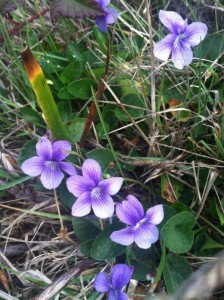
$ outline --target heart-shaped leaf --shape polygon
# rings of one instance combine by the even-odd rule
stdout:
[[[122,224],[118,223],[115,223],[110,225],[101,232],[96,238],[93,243],[91,250],[91,257],[97,260],[104,260],[113,258],[119,255],[123,252],[125,251],[125,246],[116,243],[111,240],[110,237],[111,233],[114,231],[124,228]]]
[[[83,17],[96,16],[105,15],[104,11],[97,2],[96,0],[53,0],[51,5],[50,6],[51,19],[53,21],[60,15],[64,17],[72,18],[79,17]]]
[[[194,234],[192,230],[196,223],[196,219],[194,215],[190,212],[186,211],[183,211],[170,218],[167,222],[163,227],[161,231],[161,235],[166,245],[172,252],[177,253],[182,253],[186,252],[190,250],[193,244],[194,238]]]
[[[190,265],[186,259],[180,256],[169,253],[166,257],[163,273],[166,286],[166,288],[169,294],[174,293],[176,290],[180,285],[192,272],[191,266]]]

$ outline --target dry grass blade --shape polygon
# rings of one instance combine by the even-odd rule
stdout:
[[[81,274],[81,273],[89,268],[95,261],[91,259],[87,260],[86,260],[78,264],[74,267],[65,273],[61,276],[53,283],[42,293],[33,299],[34,300],[48,300],[52,298],[54,296],[63,288],[74,278]]]

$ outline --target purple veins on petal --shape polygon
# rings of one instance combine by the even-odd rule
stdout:
[[[67,141],[57,141],[52,144],[53,151],[52,160],[57,161],[61,161],[65,159],[69,154],[69,153],[71,150],[71,144]]]
[[[69,175],[72,176],[72,175],[76,175],[77,173],[77,172],[74,166],[67,162],[58,162],[58,164],[62,171],[63,171]]]
[[[168,60],[170,54],[175,67],[178,69],[182,69],[187,66],[192,62],[193,58],[193,53],[190,47],[198,45],[204,38],[207,34],[207,28],[206,24],[199,22],[195,22],[189,25],[188,25],[186,20],[183,20],[181,16],[177,12],[166,11],[160,10],[159,15],[160,20],[164,25],[165,27],[169,29],[170,33],[164,38],[155,45],[154,50],[154,56],[159,59],[163,61]]]
[[[110,239],[115,242],[122,245],[126,246],[130,245],[134,242],[135,238],[133,230],[130,226],[129,226],[125,228],[117,231],[115,231],[110,235]]]
[[[21,166],[22,171],[26,174],[30,176],[36,176],[40,175],[44,167],[44,163],[43,159],[37,156],[35,156],[31,158],[24,161]]]
[[[190,46],[195,46],[199,44],[204,39],[207,34],[208,29],[206,25],[202,23],[198,22],[193,22],[195,23],[191,23],[187,28],[185,32],[185,38]]]
[[[141,248],[146,249],[150,247],[154,243],[158,240],[159,234],[158,228],[154,225],[160,224],[164,217],[163,205],[158,205],[151,208],[147,210],[146,216],[142,206],[138,199],[131,195],[127,196],[127,201],[123,201],[122,204],[117,203],[116,213],[118,218],[124,223],[129,225],[124,229],[113,232],[110,236],[111,240],[117,243],[124,245],[129,245],[134,242]]]
[[[121,187],[123,183],[124,179],[121,177],[114,177],[112,178],[106,179],[101,181],[98,186],[99,187],[103,190],[110,195],[114,195],[117,194]]]
[[[45,188],[50,189],[54,189],[58,187],[62,181],[64,177],[64,175],[61,170],[57,163],[52,161],[48,161],[50,162],[46,162],[40,178],[42,183]]]
[[[159,14],[159,18],[160,20],[163,24],[171,33],[178,34],[186,28],[187,24],[185,20],[177,13],[176,12],[160,10]]]
[[[135,242],[138,246],[138,247],[143,249],[147,249],[151,247],[151,244],[155,243],[158,240],[159,234],[158,228],[154,225],[151,224],[147,222],[145,222],[135,230]]]
[[[90,213],[91,209],[91,196],[90,192],[83,192],[75,202],[72,207],[72,215],[78,217],[82,217]]]
[[[69,191],[70,192],[75,196],[78,197],[82,195],[82,193],[86,192],[90,192],[95,187],[95,183],[90,179],[79,175],[75,175],[68,178],[66,183]]]
[[[173,34],[168,34],[168,35],[155,45],[154,50],[154,55],[155,57],[160,59],[164,61],[168,60],[169,57],[172,51],[174,42],[176,38],[177,37]]]
[[[112,178],[101,180],[102,174],[101,168],[98,162],[93,159],[87,159],[82,166],[82,176],[77,175],[69,177],[66,183],[69,191],[75,195],[73,196],[79,197],[75,203],[72,210],[72,214],[75,216],[83,216],[89,213],[92,209],[95,215],[100,218],[108,218],[112,216],[114,212],[114,203],[111,195],[115,195],[120,189],[123,182],[123,178],[119,177]],[[86,208],[82,213],[80,206],[79,198],[82,197],[83,193],[88,193],[88,209]],[[78,213],[76,210],[78,205]],[[87,207],[87,200],[85,204]]]
[[[101,189],[98,186],[91,191],[91,198],[92,208],[94,212],[95,215],[100,218],[108,218],[112,216],[114,212],[114,203],[112,198],[106,193]]]
[[[110,282],[105,272],[100,272],[96,277],[94,283],[94,288],[98,291],[102,293],[105,293],[109,291],[110,289]]]
[[[71,149],[71,144],[67,141],[57,141],[52,144],[46,137],[43,137],[37,142],[36,147],[37,155],[38,155],[24,161],[22,164],[21,168],[23,172],[31,176],[37,176],[41,175],[40,179],[44,187],[48,189],[52,189],[57,188],[60,184],[64,177],[63,171],[69,175],[73,175],[77,173],[75,168],[67,162],[62,162],[63,159],[69,155],[68,151],[72,150]],[[67,153],[63,152],[67,150]]]
[[[111,280],[114,288],[117,289],[121,289],[126,285],[127,285],[131,278],[134,268],[126,265],[124,264],[118,264],[114,266],[111,272]]]
[[[46,161],[51,160],[52,158],[53,151],[51,142],[45,137],[43,137],[37,142],[36,147],[36,148],[38,156],[42,158]]]
[[[97,186],[100,181],[102,176],[102,174],[101,168],[98,162],[92,159],[86,159],[83,164],[82,167],[82,173],[83,177],[87,178],[95,182],[95,183]]]
[[[125,264],[117,264],[112,268],[110,277],[109,280],[105,272],[102,272],[97,275],[95,279],[94,286],[96,290],[100,292],[105,293],[109,292],[108,295],[108,299],[111,300],[128,300],[128,298],[127,294],[123,292],[123,288],[128,284],[131,278],[134,269],[132,266],[128,266]]]
[[[149,208],[146,213],[146,217],[148,221],[152,224],[157,225],[161,223],[164,217],[164,212],[163,205],[156,205],[156,206]]]

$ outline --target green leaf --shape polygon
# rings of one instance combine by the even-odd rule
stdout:
[[[60,75],[60,80],[64,83],[69,83],[76,80],[80,79],[80,76],[82,72],[82,66],[80,62],[76,61],[72,63],[65,68]]]
[[[1,0],[0,3],[0,14],[6,14],[12,11],[17,9],[17,7],[22,6],[24,4],[25,0]]]
[[[186,211],[182,212],[181,212],[170,218],[167,222],[163,227],[161,231],[161,235],[165,243],[166,247],[168,247],[172,252],[177,253],[182,253],[186,252],[190,250],[193,244],[194,239],[194,235],[193,230],[192,230],[196,223],[196,219],[194,215],[190,212]]]
[[[70,102],[66,101],[61,101],[63,102],[58,103],[57,107],[60,112],[60,116],[61,116],[63,122],[66,122],[72,119],[72,108]]]
[[[80,140],[85,126],[86,120],[85,118],[77,118],[71,121],[66,123],[65,126],[65,127],[67,131],[70,135],[72,139],[72,142],[75,143],[79,142]]]
[[[106,137],[104,129],[101,123],[99,123],[98,125],[97,123],[96,129],[98,137],[101,141],[101,139],[106,139]],[[104,123],[106,131],[108,134],[110,127],[109,129],[109,124],[106,122]]]
[[[216,34],[209,35],[198,45],[195,51],[195,55],[196,57],[205,59],[213,61],[217,59],[224,50],[224,38],[223,34],[215,33]]]
[[[21,108],[20,110],[23,115],[23,117],[26,121],[35,125],[41,125],[42,127],[46,127],[40,114],[36,111],[30,107],[24,107],[26,108]]]
[[[67,208],[71,209],[72,207],[72,206],[77,198],[71,193],[68,190],[66,184],[66,179],[65,181],[64,179],[60,185],[60,198],[62,202]]]
[[[64,100],[70,100],[74,99],[74,96],[69,93],[67,87],[64,87],[60,89],[57,96],[61,99]]]
[[[97,160],[97,161],[100,165],[104,173],[107,173],[111,175],[112,177],[117,171],[117,167],[114,163],[114,158],[113,154],[111,150],[102,148],[103,149],[96,149],[86,153],[87,158],[91,158]]]
[[[17,162],[17,163],[20,168],[22,164],[25,160],[37,155],[36,150],[37,139],[32,139],[24,144],[20,151],[19,156]]]
[[[94,81],[93,80],[85,79],[81,79],[73,82],[68,86],[68,92],[76,98],[86,100],[90,98],[92,94],[91,91],[91,86],[95,87],[96,85]]]
[[[184,281],[189,277],[192,272],[191,266],[190,265],[186,259],[180,256],[169,253],[166,257],[163,273],[166,286],[166,288],[169,294],[173,294]]]
[[[81,253],[88,257],[91,257],[91,248],[94,240],[92,239],[93,240],[88,240],[80,243],[80,247],[79,248]]]
[[[134,279],[140,281],[148,281],[147,275],[151,273],[153,270],[152,265],[150,268],[150,266],[138,261],[134,260],[132,260],[131,263],[132,266],[134,266],[134,271],[132,277]]]
[[[125,246],[118,244],[112,241],[110,238],[111,233],[117,230],[124,228],[123,224],[117,223],[115,223],[110,225],[101,232],[96,238],[93,243],[91,250],[91,257],[97,260],[104,260],[114,258],[124,252],[126,248]]]
[[[134,94],[128,94],[130,95],[126,95],[122,100],[122,103],[127,111],[133,119],[136,119],[143,116],[144,114],[144,110],[143,110],[145,106],[143,101],[138,95]],[[118,119],[122,121],[129,121],[129,119],[127,115],[121,110],[122,109],[118,107],[115,109],[115,113]]]
[[[74,231],[77,236],[81,241],[85,241],[93,239],[100,233],[100,229],[94,224],[86,218],[82,217],[83,218],[76,218],[74,217],[72,221]]]
[[[105,12],[95,0],[53,0],[50,6],[50,10],[51,18],[53,21],[60,15],[64,17],[72,18],[79,17],[83,17],[96,16],[105,15]]]

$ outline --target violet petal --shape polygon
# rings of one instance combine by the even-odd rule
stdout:
[[[156,206],[149,208],[146,213],[146,216],[148,220],[148,222],[154,225],[157,225],[162,222],[162,221],[164,217],[164,212],[163,205],[156,205]]]
[[[30,176],[36,176],[40,175],[44,167],[44,160],[37,156],[35,156],[31,158],[24,161],[21,166],[22,171],[26,174]]]
[[[97,274],[94,282],[94,287],[98,292],[105,293],[109,291],[110,289],[110,282],[105,272],[99,272],[101,273]]]
[[[92,208],[96,216],[100,218],[108,218],[112,216],[114,212],[114,203],[112,198],[106,193],[102,190],[99,188],[97,187],[92,190],[91,195]]]
[[[117,243],[125,246],[130,245],[134,242],[134,234],[133,230],[129,225],[129,227],[116,231],[115,231],[110,235],[110,239],[115,242]]]
[[[108,295],[108,300],[128,300],[128,298],[127,294],[122,291],[118,290],[111,289]]]
[[[169,29],[170,32],[176,34],[181,34],[185,30],[187,26],[187,22],[177,13],[172,11],[168,11],[160,10],[159,13],[159,18],[160,20],[167,29]]]
[[[179,41],[179,42],[174,48],[173,46],[172,55],[172,60],[174,64],[174,66],[178,69],[182,69],[185,67],[183,66],[188,66],[192,61],[193,58],[193,54],[189,44],[186,44],[181,41]]]
[[[111,272],[111,276],[110,277],[114,288],[119,290],[123,288],[124,286],[128,284],[132,276],[133,271],[133,267],[131,267],[125,264],[118,264],[114,266]]]
[[[101,8],[105,8],[106,6],[110,4],[110,0],[96,0],[99,5]]]
[[[53,189],[57,188],[60,184],[64,177],[64,175],[56,162],[48,161],[50,162],[46,162],[43,170],[41,174],[41,175],[40,179],[44,187],[48,189]]]
[[[65,159],[69,154],[69,153],[71,150],[71,145],[68,141],[62,140],[63,141],[58,141],[54,142],[52,146],[53,150],[52,160],[57,161],[61,161]]]
[[[142,205],[138,200],[137,198],[131,195],[128,195],[127,197],[127,201],[122,201],[122,204],[117,204],[116,211],[116,213],[119,219],[126,224],[135,226],[134,225],[137,223],[144,217],[144,210]]]
[[[171,53],[173,46],[174,43],[176,38],[176,35],[172,34],[168,34],[168,35],[156,44],[154,48],[154,56],[159,59],[163,61],[169,60],[168,59]]]
[[[58,162],[59,167],[66,173],[71,176],[74,175],[78,174],[77,173],[76,169],[71,163],[65,162]]]
[[[96,160],[92,159],[86,159],[83,164],[82,167],[82,173],[84,177],[89,179],[95,182],[95,183],[97,186],[100,181],[102,176],[102,173],[101,168],[99,164]]]
[[[199,44],[204,39],[207,34],[208,29],[206,25],[204,23],[198,22],[194,22],[189,25],[185,31],[185,36],[184,41],[190,45],[191,46],[195,46]]]
[[[90,192],[95,186],[95,184],[92,180],[79,175],[75,175],[68,178],[66,184],[68,189],[74,196],[79,197],[82,193],[86,192]]]
[[[105,16],[97,16],[95,20],[96,22],[96,24],[101,32],[107,32],[107,25],[106,21]]]
[[[136,229],[135,234],[135,242],[138,246],[140,248],[144,249],[148,249],[151,245],[151,244],[156,242],[158,240],[159,232],[157,227],[147,222],[140,224],[140,226]]]
[[[72,215],[78,217],[82,217],[89,214],[91,210],[91,197],[90,192],[84,192],[75,202],[72,207]]]
[[[106,8],[105,10],[106,14],[105,19],[106,24],[113,24],[117,19],[119,14],[118,13],[115,9],[111,8]]]
[[[36,148],[38,156],[42,158],[43,160],[48,161],[52,160],[52,152],[53,154],[52,146],[51,142],[45,137],[42,137],[38,142],[36,145]]]
[[[123,183],[124,179],[121,177],[114,177],[112,178],[106,179],[100,182],[98,186],[99,187],[103,190],[110,195],[114,195],[117,194],[121,187]]]

